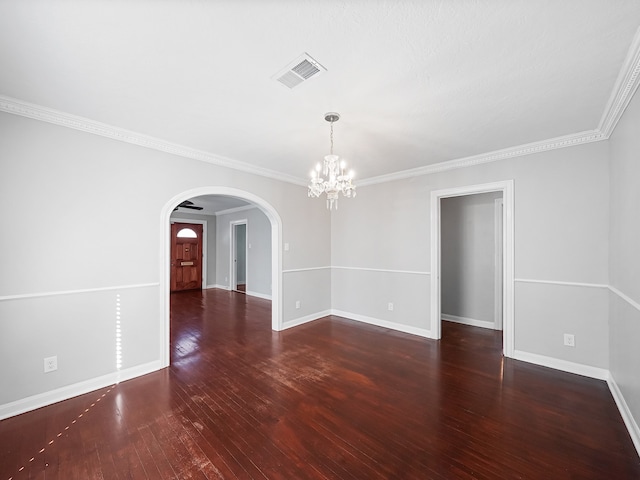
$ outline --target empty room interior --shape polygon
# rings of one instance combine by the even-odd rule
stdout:
[[[640,3],[634,0],[500,1],[212,1],[0,0],[0,480],[31,478],[387,479],[640,478],[640,93]]]

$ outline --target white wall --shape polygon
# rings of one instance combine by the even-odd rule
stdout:
[[[248,251],[248,274],[246,290],[248,294],[271,298],[271,241],[269,220],[261,210],[256,208],[216,216],[217,226],[217,276],[216,284],[225,288],[230,288],[231,277],[230,273],[231,263],[230,259],[231,251],[230,245],[231,239],[231,221],[246,220],[246,235]]]
[[[495,317],[496,235],[495,200],[503,195],[499,192],[443,198],[441,202],[441,309],[443,318],[489,328],[496,328]]]
[[[610,283],[613,288],[610,294],[610,371],[623,396],[633,419],[636,446],[640,452],[640,430],[638,426],[640,419],[640,218],[640,127],[640,99],[637,92],[610,139],[611,155],[611,164],[610,269]]]
[[[514,179],[515,263],[515,349],[517,355],[531,355],[604,369],[609,365],[608,319],[607,314],[609,190],[608,185],[608,147],[605,141],[423,176],[361,187],[355,200],[341,202],[340,210],[332,215],[332,260],[334,266],[351,268],[333,269],[332,301],[334,309],[389,322],[399,329],[414,328],[428,330],[430,325],[429,310],[430,238],[429,233],[430,191]],[[380,284],[398,284],[418,287],[418,296],[411,289],[398,289],[394,298],[372,304],[367,302],[376,299]],[[574,333],[576,348],[563,347],[563,333]],[[394,301],[397,308],[392,312],[386,310],[386,301]],[[341,292],[337,285],[351,285],[355,291]],[[565,296],[570,288],[578,293]]]
[[[167,265],[161,248],[168,228],[160,215],[172,198],[199,188],[228,187],[252,193],[274,207],[282,221],[282,238],[296,247],[281,258],[283,270],[328,265],[330,258],[330,217],[323,204],[307,198],[305,188],[213,165],[10,114],[0,113],[0,214],[3,224],[0,240],[0,417],[113,382],[116,377],[116,301],[120,294],[123,352],[121,375],[129,376],[160,368],[163,348],[160,341],[163,319],[162,269]],[[294,277],[282,274],[282,298],[288,300],[291,287],[318,298],[323,307],[331,304],[328,289],[314,289],[317,278],[303,271]],[[58,371],[43,374],[43,357],[58,355]],[[285,322],[291,320],[289,310],[283,308]]]

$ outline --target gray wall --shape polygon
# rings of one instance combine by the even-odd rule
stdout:
[[[0,241],[0,416],[30,398],[41,398],[77,384],[101,386],[101,379],[115,375],[115,304],[121,305],[123,369],[134,373],[157,365],[160,357],[161,303],[162,238],[168,232],[159,213],[175,195],[200,187],[227,186],[253,193],[272,205],[282,220],[282,241],[291,247],[282,253],[282,307],[285,324],[289,325],[331,311],[421,334],[429,328],[430,237],[429,228],[431,190],[515,179],[515,347],[518,352],[611,370],[635,418],[640,418],[640,355],[635,341],[640,337],[640,254],[640,228],[637,215],[640,142],[637,138],[640,104],[635,97],[610,141],[578,146],[414,178],[360,187],[357,199],[341,201],[339,210],[330,216],[322,202],[307,198],[304,188],[13,115],[0,113],[0,168],[0,212],[5,226]],[[42,358],[57,354],[59,370],[43,375]],[[576,334],[576,348],[562,347],[562,333]],[[27,255],[15,255],[15,239],[6,232],[21,231],[20,247]],[[74,262],[68,260],[69,241],[80,238],[88,240],[74,243]],[[39,223],[36,228],[27,212],[38,212]]]
[[[611,152],[611,186],[610,251],[610,283],[613,288],[610,294],[610,372],[619,387],[636,422],[636,440],[638,435],[637,426],[640,421],[640,349],[638,345],[640,338],[640,134],[640,99],[637,93],[623,116],[610,140]]]
[[[359,188],[357,199],[340,201],[340,208],[331,217],[332,245],[331,297],[333,309],[345,316],[404,330],[413,333],[424,335],[429,328],[429,192],[412,179]],[[394,303],[394,310],[388,310],[388,303]]]
[[[496,231],[495,212],[495,200],[503,195],[499,192],[445,198],[441,200],[441,306],[443,317],[448,319],[490,328],[495,328]]]
[[[282,240],[296,246],[281,259],[284,270],[328,265],[330,258],[330,217],[323,204],[307,198],[305,187],[285,183],[15,115],[0,113],[0,171],[0,216],[4,223],[0,244],[0,417],[41,401],[51,401],[111,382],[119,375],[139,374],[161,366],[161,332],[164,327],[161,298],[162,270],[168,262],[162,250],[168,230],[160,214],[173,198],[198,188],[229,187],[252,193],[271,205],[282,221]],[[291,287],[315,295],[322,311],[330,307],[329,289],[316,291],[313,271],[296,273],[295,277],[282,274],[282,302],[292,302]],[[116,369],[116,303],[121,302],[122,344],[122,370]],[[58,355],[58,370],[44,375],[42,358]],[[15,255],[15,237],[6,228],[20,233],[20,248],[25,255]],[[293,318],[290,310],[283,308],[285,323]],[[34,224],[35,212],[40,220]]]
[[[607,142],[599,142],[423,176],[361,187],[355,200],[341,202],[340,209],[332,217],[332,307],[355,318],[359,316],[398,328],[418,333],[430,330],[430,191],[513,179],[515,202],[515,351],[522,353],[604,369],[609,367],[608,296],[606,286],[608,282],[609,167]],[[576,348],[563,347],[563,333],[574,333]],[[387,311],[387,302],[395,302],[395,311]],[[382,289],[382,285],[392,285],[391,290]]]
[[[225,288],[231,288],[230,261],[231,221],[246,220],[246,239],[248,248],[246,290],[248,294],[257,295],[263,297],[271,297],[271,229],[269,220],[261,210],[256,208],[216,216],[217,226],[217,277],[216,284]]]

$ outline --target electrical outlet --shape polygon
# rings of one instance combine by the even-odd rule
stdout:
[[[566,334],[565,332],[564,337],[564,345],[567,346],[571,347],[575,347],[575,336],[572,334]]]
[[[394,304],[390,302],[388,304],[388,309],[389,311],[393,311],[394,309]]]
[[[295,308],[298,309],[301,307],[301,303],[299,300],[295,302]]]
[[[57,356],[54,356],[50,357],[44,358],[44,373],[52,372],[53,371],[57,370]]]

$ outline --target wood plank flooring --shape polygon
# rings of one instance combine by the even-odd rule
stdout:
[[[0,480],[37,479],[564,479],[640,479],[640,461],[605,383],[501,357],[501,332],[443,322],[443,340],[437,342],[332,316],[279,333],[270,331],[270,302],[235,292],[208,290],[172,294],[172,366],[167,369],[0,422]]]

